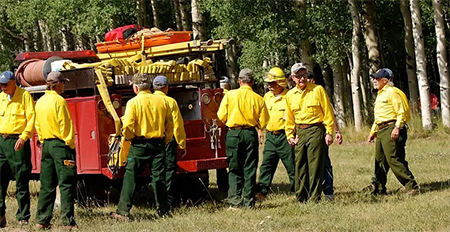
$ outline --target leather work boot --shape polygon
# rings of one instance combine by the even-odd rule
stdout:
[[[35,225],[36,230],[37,229],[46,230],[50,229],[52,225],[50,224],[39,224],[39,223]]]
[[[19,226],[24,226],[28,225],[28,220],[21,220],[18,222]]]
[[[111,219],[121,220],[123,221],[127,221],[130,219],[126,216],[124,216],[119,214],[115,212],[111,212],[110,215]]]
[[[70,230],[68,231],[72,230],[76,230],[78,229],[78,225],[74,224],[76,225],[70,225],[60,226],[59,229],[66,230]]]
[[[2,228],[6,227],[7,221],[6,220],[6,216],[0,216],[0,228]]]
[[[261,192],[257,192],[255,195],[256,202],[257,201],[262,202],[266,200],[266,194],[264,194]]]

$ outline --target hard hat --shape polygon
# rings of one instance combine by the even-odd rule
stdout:
[[[271,69],[270,70],[267,74],[266,72],[266,78],[263,80],[266,82],[282,81],[286,80],[285,74],[284,73],[282,69],[277,67],[275,67]]]

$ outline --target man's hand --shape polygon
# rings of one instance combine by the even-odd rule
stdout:
[[[343,140],[343,137],[341,133],[339,132],[337,132],[335,136],[335,139],[336,141],[339,145],[342,144]]]
[[[326,145],[329,146],[333,143],[333,138],[331,134],[326,134],[325,139]]]
[[[400,130],[396,125],[392,131],[391,135],[391,139],[394,141],[396,141],[399,137],[399,132]]]
[[[184,157],[187,153],[186,147],[185,149],[179,149],[180,151],[180,159]]]
[[[264,139],[264,135],[261,129],[260,129],[256,132],[258,132],[259,144],[263,144]]]
[[[368,138],[367,139],[368,144],[369,143],[373,143],[376,137],[377,137],[376,133],[372,133],[374,134],[369,134]]]
[[[289,145],[293,147],[297,144],[299,139],[297,134],[294,138],[290,138],[288,141]]]
[[[19,136],[19,138],[16,142],[14,148],[15,151],[18,151],[22,149],[24,145],[25,141],[21,138]]]

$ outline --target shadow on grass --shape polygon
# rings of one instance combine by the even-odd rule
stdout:
[[[423,193],[434,191],[439,191],[447,189],[450,189],[450,179],[448,180],[441,181],[437,181],[426,183],[424,183],[420,184],[420,192]]]

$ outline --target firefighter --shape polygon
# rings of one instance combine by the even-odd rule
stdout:
[[[150,166],[152,178],[152,186],[156,202],[157,212],[160,217],[168,216],[169,212],[165,180],[166,176],[165,169],[165,146],[173,139],[173,119],[171,109],[164,97],[153,94],[149,91],[150,84],[149,79],[142,74],[138,73],[133,76],[133,90],[137,95],[128,101],[122,121],[123,125],[122,133],[126,140],[131,141],[123,182],[123,186],[121,191],[118,209],[110,214],[112,219],[128,220],[132,205],[132,201],[135,191],[137,177],[145,170],[147,164]]]
[[[286,138],[285,130],[286,108],[286,96],[288,83],[283,70],[277,67],[274,67],[267,73],[264,81],[268,83],[269,92],[265,94],[264,99],[270,118],[266,130],[267,131],[263,154],[263,160],[260,169],[260,173],[258,187],[258,191],[256,195],[256,200],[264,200],[269,191],[279,160],[281,160],[285,167],[288,175],[291,193],[295,193],[294,184],[295,171],[293,150]]]
[[[166,154],[165,158],[166,170],[166,179],[165,177],[168,200],[169,205],[172,205],[175,196],[174,195],[175,193],[173,184],[177,169],[177,146],[181,153],[182,158],[186,153],[186,135],[184,127],[184,122],[178,105],[175,99],[168,96],[166,96],[168,92],[169,88],[168,82],[166,76],[156,76],[153,82],[154,95],[163,96],[167,101],[170,107],[171,113],[173,120],[174,127],[173,134],[174,135],[172,139],[165,147]]]
[[[371,194],[378,195],[386,195],[387,174],[390,168],[404,188],[405,192],[409,195],[414,195],[419,193],[419,186],[416,181],[414,176],[409,168],[408,163],[405,159],[405,148],[407,137],[407,123],[410,115],[408,102],[405,94],[399,89],[388,84],[393,72],[390,69],[384,68],[379,70],[375,73],[370,75],[374,86],[378,91],[374,106],[374,115],[375,119],[369,135],[367,141],[371,143],[376,139],[375,170],[375,178],[372,179]]]
[[[286,134],[290,145],[295,147],[295,190],[298,201],[303,202],[308,200],[319,201],[322,191],[322,186],[324,170],[324,144],[323,139],[328,146],[332,144],[333,140],[332,134],[334,129],[333,114],[332,106],[324,89],[322,86],[307,82],[307,69],[305,65],[301,63],[295,63],[291,69],[291,76],[297,85],[287,93],[286,126]]]
[[[61,224],[60,228],[65,229],[78,228],[74,218],[74,202],[76,191],[76,178],[77,172],[75,146],[75,132],[68,106],[64,98],[59,95],[64,92],[65,82],[69,80],[65,78],[60,72],[50,72],[47,78],[47,89],[44,94],[36,103],[36,129],[42,149],[40,180],[40,191],[37,209],[36,222],[37,220],[36,228],[41,229],[47,229],[51,227],[52,214],[54,206],[56,194],[56,188],[59,184],[61,199]]]
[[[0,228],[6,227],[6,207],[5,202],[6,194],[11,176],[16,180],[16,192],[18,207],[16,217],[20,225],[27,225],[30,217],[30,205],[29,182],[32,167],[31,162],[31,152],[29,140],[33,133],[35,120],[34,101],[29,93],[16,85],[14,74],[9,71],[5,71],[0,76],[0,83],[2,92],[0,94],[0,174]]]
[[[256,173],[259,153],[258,150],[258,133],[256,129],[260,129],[264,128],[268,120],[268,113],[262,97],[251,90],[254,83],[254,78],[252,70],[248,69],[243,69],[239,74],[239,79],[240,88],[238,89],[229,91],[224,97],[217,112],[218,119],[225,123],[229,130],[226,135],[226,144],[227,160],[229,167],[229,186],[227,202],[230,204],[230,209],[237,209],[238,206],[253,207],[255,202],[256,184]]]

